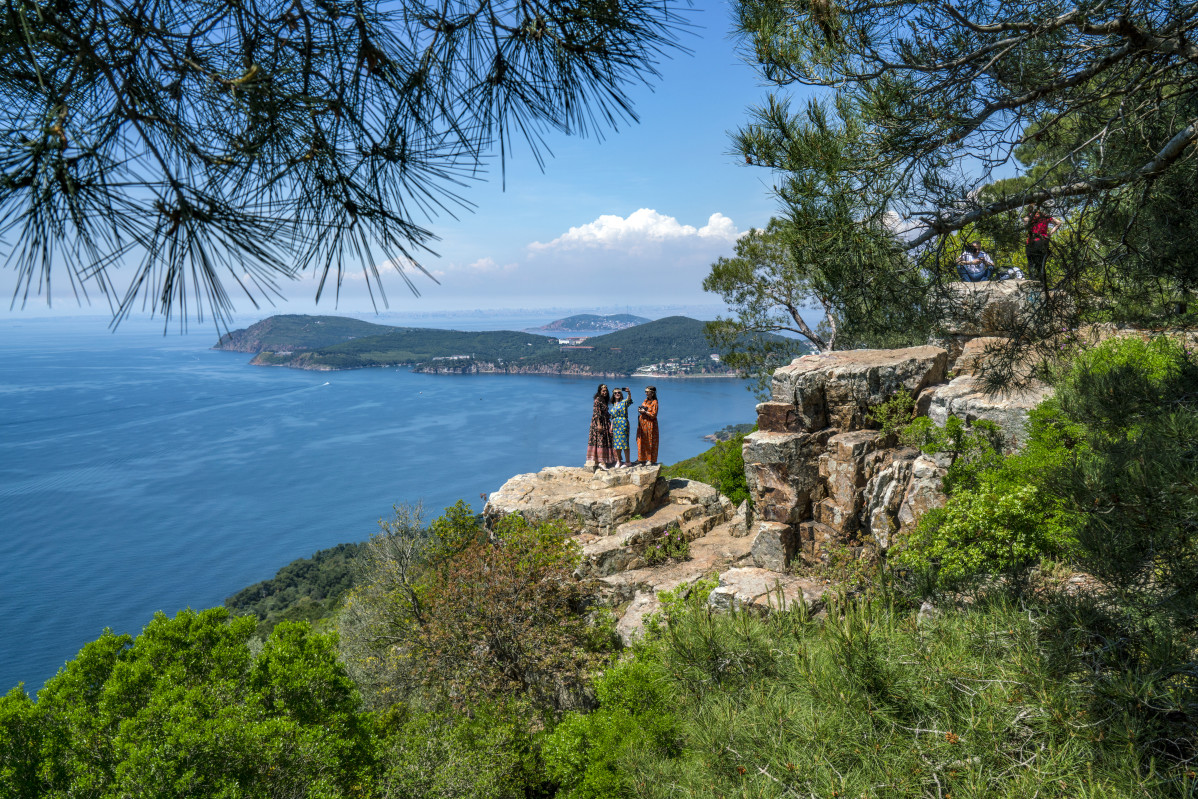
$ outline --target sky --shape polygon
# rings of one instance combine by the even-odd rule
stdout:
[[[765,100],[767,91],[730,36],[731,8],[719,0],[698,0],[691,15],[695,28],[681,40],[691,53],[678,53],[658,66],[662,75],[651,88],[637,87],[632,93],[640,123],[627,123],[599,138],[547,137],[552,156],[541,170],[527,149],[517,148],[506,160],[506,182],[499,179],[497,164],[489,180],[468,185],[464,192],[475,210],[431,220],[437,254],[421,261],[437,282],[416,272],[410,275],[421,295],[414,296],[395,272],[384,272],[387,317],[473,309],[548,308],[615,312],[647,307],[718,305],[719,297],[702,292],[701,283],[714,259],[732,254],[736,239],[752,227],[764,225],[778,206],[768,171],[739,164],[731,153],[730,133],[747,121],[749,108]],[[350,263],[336,302],[330,293],[315,304],[316,284],[312,277],[282,286],[286,299],[258,310],[244,297],[233,296],[238,318],[262,317],[274,313],[360,313],[373,311],[361,269]],[[56,278],[63,291],[48,308],[44,296],[12,309],[0,305],[0,319],[106,312],[104,301],[94,296],[90,306],[77,304],[62,273]],[[11,297],[16,275],[8,268],[0,272],[0,293]],[[132,269],[115,273],[120,286]]]

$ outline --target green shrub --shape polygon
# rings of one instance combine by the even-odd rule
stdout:
[[[1003,457],[994,447],[1002,436],[996,425],[977,423],[969,430],[955,417],[950,417],[943,431],[927,433],[925,425],[913,426],[905,436],[921,439],[929,450],[946,445],[955,456],[944,482],[949,498],[943,508],[927,511],[900,550],[898,561],[901,565],[932,574],[934,584],[945,588],[984,575],[1004,575],[1020,578],[1043,558],[1067,558],[1072,552],[1081,518],[1070,502],[1046,484],[1047,477],[1071,464],[1080,446],[1080,428],[1066,420],[1051,399],[1029,415],[1029,441],[1018,453]]]
[[[527,709],[514,704],[482,703],[472,706],[470,714],[443,711],[406,714],[402,712],[387,714],[382,725],[380,746],[382,766],[371,795],[383,799],[522,799],[539,791],[543,783],[542,768],[537,757]]]
[[[402,513],[371,541],[364,575],[339,616],[343,656],[372,706],[382,708],[400,701],[438,707],[447,701],[463,711],[475,703],[518,699],[549,713],[585,704],[585,686],[592,670],[607,662],[615,645],[609,624],[598,625],[586,611],[590,603],[586,587],[571,577],[581,555],[567,528],[559,523],[530,524],[517,514],[502,518],[489,532],[462,502],[424,531],[416,514]]]
[[[1166,614],[1172,627],[1195,630],[1198,621],[1198,362],[1182,345],[1161,335],[1150,340],[1115,339],[1079,354],[1068,370],[1059,376],[1057,396],[1061,410],[1081,426],[1086,447],[1070,467],[1052,476],[1053,487],[1081,509],[1083,522],[1078,534],[1080,564],[1113,589],[1113,600],[1138,614]]]
[[[337,659],[332,637],[312,634],[306,623],[280,622],[257,653],[250,645],[257,625],[252,617],[232,617],[226,608],[182,612],[171,618],[157,613],[137,638],[107,632],[81,649],[39,693],[36,706],[19,690],[0,698],[0,797],[83,796],[261,797],[276,796],[338,797],[354,794],[373,768],[370,731],[355,688]]]
[[[563,799],[611,799],[627,796],[633,787],[628,775],[621,772],[620,763],[633,750],[650,750],[666,758],[676,753],[678,744],[674,717],[668,703],[671,693],[659,665],[649,660],[633,659],[620,662],[605,672],[595,684],[599,707],[590,714],[568,713],[543,742],[542,751],[547,776],[560,786],[559,796]]]
[[[746,432],[733,434],[727,441],[718,442],[708,450],[696,456],[665,467],[662,473],[666,478],[681,478],[699,481],[713,486],[737,505],[747,500],[751,502],[743,460],[743,445]],[[754,424],[749,432],[757,430]]]

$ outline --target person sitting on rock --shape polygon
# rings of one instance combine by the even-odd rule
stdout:
[[[957,258],[957,270],[962,282],[983,282],[990,279],[995,266],[994,262],[988,254],[982,250],[980,241],[974,241],[966,244],[964,252]]]

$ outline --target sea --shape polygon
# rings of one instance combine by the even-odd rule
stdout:
[[[241,588],[271,577],[281,566],[338,543],[367,540],[396,504],[421,504],[430,520],[461,498],[480,511],[485,497],[514,475],[584,461],[595,378],[488,375],[426,375],[395,367],[323,373],[249,365],[250,355],[212,350],[217,336],[211,328],[163,334],[162,324],[130,320],[111,333],[100,318],[18,318],[0,319],[0,694],[22,682],[30,695],[104,629],[136,634],[156,613],[217,606]],[[628,385],[637,399],[651,381],[659,387],[662,463],[690,457],[711,446],[703,437],[727,425],[753,421],[755,400],[742,381],[731,379],[631,379],[609,381]],[[455,329],[523,329],[552,319],[423,316],[417,325]]]

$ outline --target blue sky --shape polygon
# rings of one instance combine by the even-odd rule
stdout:
[[[477,206],[454,219],[444,215],[431,223],[440,257],[428,257],[424,265],[441,281],[439,285],[418,274],[413,277],[423,296],[414,298],[398,275],[386,274],[384,281],[391,313],[486,308],[578,308],[622,310],[626,307],[713,304],[718,298],[702,292],[700,284],[714,258],[731,253],[736,237],[751,227],[763,225],[777,207],[767,172],[735,163],[728,135],[747,119],[747,108],[763,100],[767,92],[730,37],[731,11],[725,2],[701,0],[693,10],[694,35],[684,35],[683,42],[694,54],[678,54],[660,65],[661,76],[652,89],[638,88],[633,94],[640,121],[598,138],[548,137],[552,156],[541,171],[527,149],[518,147],[508,158],[506,189],[500,183],[497,163],[490,180],[468,186],[463,195]],[[315,283],[308,279],[284,286],[285,301],[257,312],[245,297],[235,299],[238,317],[272,313],[358,312],[371,310],[360,271],[351,264],[336,305],[329,294],[315,305]],[[4,303],[0,316],[36,316],[104,312],[103,300],[81,309],[70,294],[55,297],[50,311],[43,298],[11,312]],[[0,291],[11,297],[14,277],[9,270],[0,273]],[[66,290],[65,274],[58,282]]]

